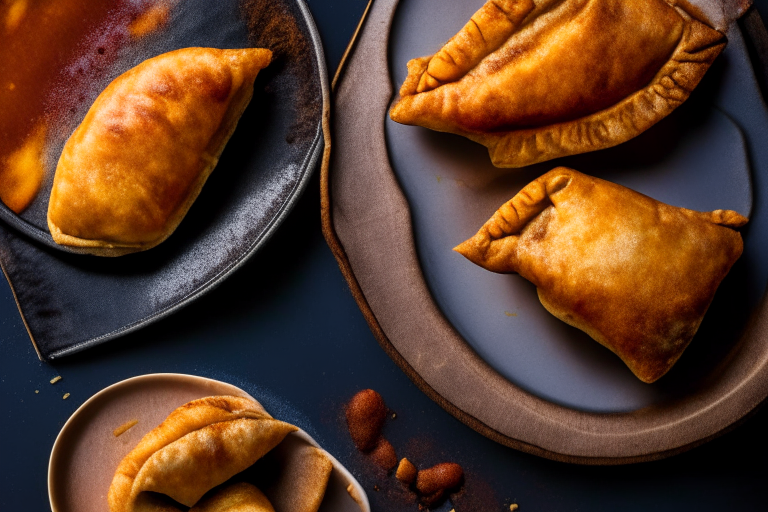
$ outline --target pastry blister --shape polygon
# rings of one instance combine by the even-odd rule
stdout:
[[[493,163],[499,167],[521,167],[559,157],[611,147],[635,137],[665,117],[687,99],[726,44],[726,38],[713,21],[690,3],[658,0],[489,0],[452,39],[434,55],[411,60],[408,64],[408,75],[389,114],[394,121],[462,135],[487,146]]]
[[[454,249],[483,268],[500,273],[517,273],[535,285],[542,305],[557,318],[583,331],[618,355],[638,378],[649,383],[658,380],[675,364],[694,336],[721,282],[744,249],[738,229],[748,220],[733,210],[698,212],[665,204],[621,186],[562,167],[553,170],[530,183],[495,213],[473,237]]]

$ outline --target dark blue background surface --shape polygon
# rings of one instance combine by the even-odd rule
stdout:
[[[523,454],[489,441],[453,418],[420,392],[378,346],[350,294],[333,257],[320,234],[319,181],[316,175],[294,210],[267,246],[219,288],[184,310],[149,328],[50,365],[39,361],[28,338],[7,285],[0,286],[0,511],[44,511],[49,509],[46,482],[48,458],[53,441],[69,415],[92,394],[117,381],[144,373],[177,372],[211,377],[237,384],[261,399],[277,416],[283,411],[312,434],[359,478],[367,490],[374,511],[417,511],[416,506],[399,494],[391,479],[376,473],[356,452],[344,428],[343,405],[357,390],[369,387],[378,390],[397,415],[384,429],[400,456],[408,456],[425,465],[444,460],[459,462],[467,471],[466,493],[456,504],[456,512],[508,510],[508,503],[517,502],[524,511],[649,510],[766,510],[765,484],[768,479],[768,409],[763,408],[739,428],[701,447],[667,460],[623,467],[583,467],[554,462]],[[366,4],[363,0],[309,0],[323,40],[331,76]],[[758,4],[764,19],[768,19],[768,1]],[[48,381],[58,374],[64,378],[53,386]]]

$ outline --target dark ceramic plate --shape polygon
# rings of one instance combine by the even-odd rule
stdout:
[[[175,5],[166,28],[121,51],[106,74],[88,91],[80,109],[65,121],[66,126],[48,148],[49,181],[32,205],[19,217],[3,207],[0,212],[7,225],[0,225],[0,261],[15,293],[19,308],[41,357],[54,358],[111,339],[155,321],[195,299],[222,281],[264,244],[293,206],[306,184],[324,148],[323,115],[328,106],[327,80],[321,42],[310,13],[302,0],[232,0],[217,2],[186,0]],[[224,48],[269,47],[276,53],[273,62],[257,76],[254,95],[218,165],[197,200],[175,233],[161,245],[148,251],[117,258],[102,258],[72,254],[52,242],[46,223],[47,201],[56,161],[68,135],[77,126],[100,91],[114,77],[147,58],[190,45]]]

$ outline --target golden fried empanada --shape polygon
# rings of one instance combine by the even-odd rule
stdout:
[[[295,426],[274,419],[255,401],[243,398],[226,396],[204,398],[190,402],[172,412],[163,423],[148,433],[121,462],[117,469],[108,493],[110,512],[128,512],[153,509],[143,503],[153,499],[151,495],[143,496],[147,491],[163,494],[188,507],[194,506],[206,492],[250,466],[277,445],[290,433],[298,430]]]
[[[493,164],[499,167],[520,167],[559,157],[607,148],[632,139],[672,112],[688,97],[727,42],[724,35],[686,12],[687,3],[659,0],[489,0],[456,35],[434,56],[412,59],[408,64],[408,75],[389,114],[394,121],[462,135],[488,147]]]
[[[271,51],[264,49],[223,50],[208,48],[187,48],[160,55],[146,61],[116,78],[98,97],[82,122],[65,145],[57,167],[48,210],[48,225],[54,240],[60,244],[81,248],[86,252],[103,256],[115,256],[148,249],[162,242],[175,230],[200,192],[252,96],[255,77],[271,60]]]
[[[219,490],[211,496],[202,501],[188,511],[190,512],[275,512],[275,510],[265,495],[256,487],[245,482],[230,485]]]
[[[742,253],[743,243],[737,229],[748,220],[734,211],[699,212],[667,205],[621,186],[562,167],[553,170],[529,184],[497,211],[474,236],[454,249],[481,267],[500,273],[518,273],[536,286],[541,303],[554,316],[586,333],[619,356],[636,376],[645,382],[653,382],[665,374],[679,358],[695,334],[722,280]]]

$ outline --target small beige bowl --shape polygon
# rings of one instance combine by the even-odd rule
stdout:
[[[171,411],[192,400],[213,395],[227,395],[254,398],[236,386],[203,377],[179,374],[150,374],[124,380],[99,391],[75,411],[63,427],[53,445],[48,467],[48,490],[52,512],[104,512],[108,510],[107,493],[118,464],[136,445],[143,436],[163,421]],[[364,490],[351,474],[332,456],[326,452],[333,464],[333,470],[320,512],[370,512],[370,506]],[[306,432],[300,430],[286,437],[289,446],[299,446],[305,443],[320,447]],[[139,422],[116,438],[114,430],[134,420]]]

